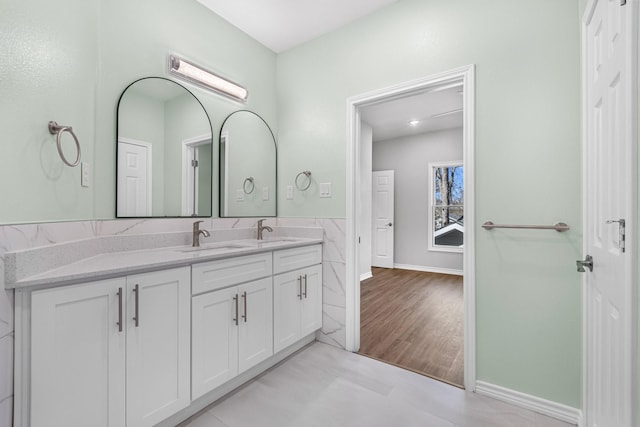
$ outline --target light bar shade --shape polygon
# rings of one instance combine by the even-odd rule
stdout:
[[[248,96],[248,91],[243,87],[208,71],[192,63],[171,54],[169,61],[169,70],[170,74],[205,88],[241,101],[245,101]]]

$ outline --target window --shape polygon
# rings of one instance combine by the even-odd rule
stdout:
[[[461,162],[449,162],[445,163],[430,163],[430,198],[431,202],[429,224],[429,250],[456,252],[462,252],[464,244],[464,168]]]

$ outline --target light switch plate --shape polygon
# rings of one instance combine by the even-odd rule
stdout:
[[[320,197],[323,198],[327,198],[331,197],[331,183],[321,183],[319,184],[320,192]]]
[[[288,185],[286,189],[286,199],[288,200],[292,200],[293,198],[293,186],[289,185]]]
[[[81,186],[84,187],[89,187],[90,185],[90,167],[89,163],[85,162],[81,162]]]

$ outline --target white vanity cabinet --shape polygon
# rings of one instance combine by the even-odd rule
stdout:
[[[321,264],[322,256],[321,245],[314,245],[305,247],[288,249],[274,252],[274,351],[278,352],[318,329],[322,327],[322,268]]]
[[[192,297],[192,398],[196,399],[263,361],[273,355],[273,311],[272,258],[270,253],[245,256],[192,265],[193,283],[193,293],[205,292]]]
[[[190,275],[189,266],[90,283],[35,291],[31,295],[31,347],[30,426],[35,427],[65,426],[70,427],[102,426],[109,427],[124,426],[128,427],[151,426],[190,405]]]

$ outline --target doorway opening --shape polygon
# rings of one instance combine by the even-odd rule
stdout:
[[[473,205],[474,65],[353,97],[348,100],[347,219],[347,301],[346,318],[347,348],[434,377],[470,390],[475,390],[475,298],[473,252]],[[394,120],[406,129],[403,134],[389,122],[395,109],[405,115],[413,107],[413,115]],[[440,325],[433,316],[435,307],[449,306]],[[444,351],[443,342],[458,340],[458,349]],[[381,326],[377,338],[371,336],[371,325]],[[442,326],[457,319],[460,327],[447,328]],[[376,268],[376,257],[383,260],[382,268]],[[436,154],[430,156],[420,150],[433,149]],[[450,303],[442,304],[446,295]],[[377,355],[372,347],[379,347]]]

